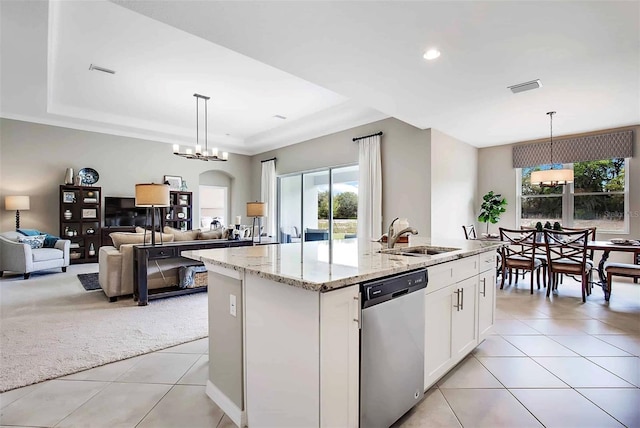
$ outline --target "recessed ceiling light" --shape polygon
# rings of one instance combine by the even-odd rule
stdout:
[[[428,60],[432,60],[438,58],[440,55],[441,54],[439,50],[435,49],[429,49],[424,53],[423,57]]]
[[[275,115],[272,117],[284,120],[288,119],[287,118],[287,117],[280,115]]]

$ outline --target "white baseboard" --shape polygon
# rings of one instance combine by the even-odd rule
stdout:
[[[209,398],[224,411],[224,412],[238,427],[243,428],[246,424],[246,416],[242,409],[241,409],[234,403],[219,389],[209,380],[207,380],[206,389],[206,393]]]

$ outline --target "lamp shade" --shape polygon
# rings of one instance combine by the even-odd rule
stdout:
[[[30,210],[30,196],[5,196],[5,210]]]
[[[266,216],[267,204],[263,202],[259,202],[255,201],[257,202],[248,202],[247,205],[247,217],[262,217]]]
[[[549,187],[571,183],[574,181],[574,171],[571,169],[547,169],[549,170],[535,171],[531,173],[531,184],[545,187],[545,186]]]
[[[169,206],[170,194],[169,185],[149,183],[150,184],[135,184],[135,205],[139,207],[165,207]]]

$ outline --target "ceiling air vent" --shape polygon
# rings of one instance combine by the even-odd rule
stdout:
[[[273,116],[273,117],[278,119],[285,120],[288,118],[282,115],[277,114]]]
[[[523,92],[528,90],[537,89],[541,87],[542,87],[541,81],[539,79],[510,86],[507,87],[514,93],[516,93]]]
[[[93,70],[111,74],[115,74],[116,72],[116,71],[102,67],[92,64],[90,64],[89,70],[93,71]]]

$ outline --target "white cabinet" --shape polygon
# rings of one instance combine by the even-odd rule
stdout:
[[[320,307],[320,427],[358,427],[359,417],[359,329],[360,315],[359,284],[345,288],[321,294]]]
[[[495,319],[496,291],[496,253],[492,251],[480,255],[480,260],[479,264],[480,272],[478,279],[478,343],[482,342],[490,333],[494,323]]]
[[[495,252],[491,251],[483,254],[437,265],[428,268],[429,281],[425,293],[425,377],[424,386],[426,390],[455,365],[473,350],[489,331],[493,324],[495,301]]]
[[[467,354],[473,350],[478,343],[477,336],[476,303],[477,277],[475,276],[455,284],[453,293],[452,318],[452,354],[454,364],[463,359]]]
[[[434,383],[445,373],[449,370],[452,365],[452,321],[453,305],[458,296],[453,294],[455,287],[452,285],[430,293],[425,295],[425,367],[424,371],[425,375],[425,390]]]

